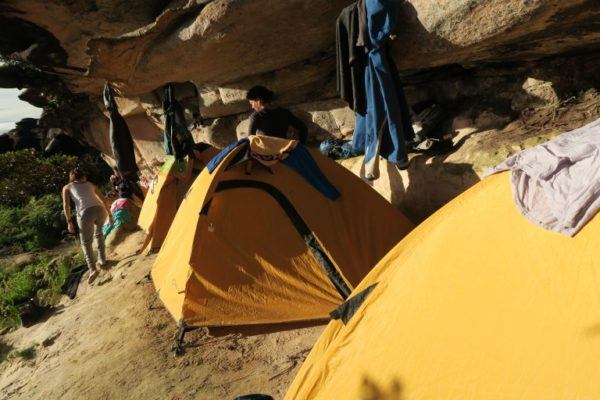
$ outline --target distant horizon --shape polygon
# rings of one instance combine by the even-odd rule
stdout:
[[[43,110],[19,99],[18,95],[22,92],[18,89],[8,89],[0,88],[0,134],[4,134],[15,128],[17,122],[25,118],[39,118]]]

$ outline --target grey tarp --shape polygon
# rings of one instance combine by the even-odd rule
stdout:
[[[500,171],[512,170],[511,178],[513,193],[516,204],[525,217],[544,228],[573,237],[600,209],[600,118],[594,122],[575,130],[565,133],[546,143],[513,155],[504,162],[486,172],[486,176]]]

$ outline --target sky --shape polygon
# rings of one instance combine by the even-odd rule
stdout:
[[[34,107],[28,103],[22,101],[17,98],[21,91],[17,89],[4,89],[0,88],[0,133],[3,133],[12,129],[15,127],[15,122],[17,122],[24,118],[28,117],[39,118],[41,114],[42,110],[43,109]]]

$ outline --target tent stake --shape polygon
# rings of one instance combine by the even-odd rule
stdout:
[[[174,355],[176,356],[181,355],[184,351],[184,339],[187,328],[184,322],[180,321],[178,325],[179,325],[178,333],[176,339],[176,340],[173,346]]]

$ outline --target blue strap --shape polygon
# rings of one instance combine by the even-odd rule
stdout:
[[[302,176],[316,189],[328,198],[335,201],[340,195],[336,188],[329,182],[305,147],[299,144],[295,149],[290,152],[287,158],[285,158],[282,162],[292,168]]]
[[[210,173],[212,173],[229,153],[239,146],[250,141],[248,138],[242,138],[236,142],[232,143],[211,159],[206,166]]]

